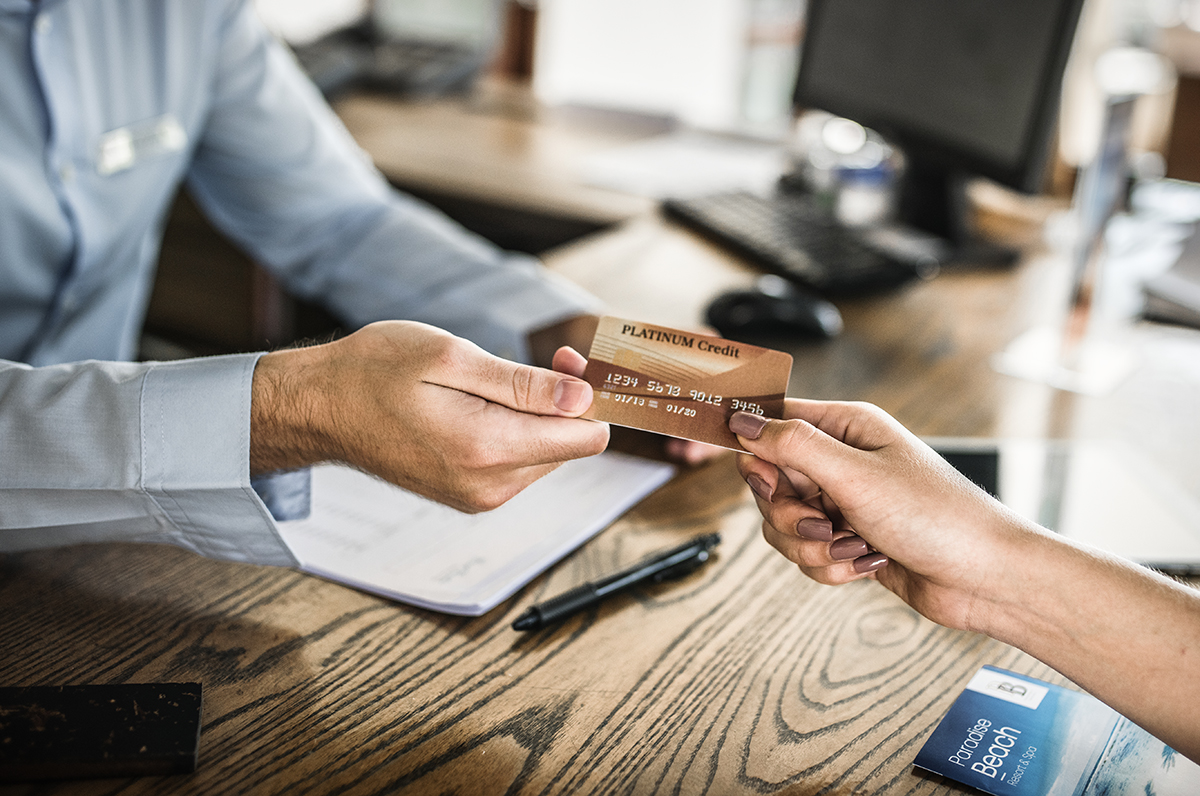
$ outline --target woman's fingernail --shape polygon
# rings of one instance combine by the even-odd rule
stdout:
[[[771,503],[773,496],[773,490],[766,480],[754,472],[746,476],[746,482],[757,495],[766,502]]]
[[[868,544],[861,537],[853,536],[848,536],[835,540],[830,544],[829,551],[831,557],[836,560],[844,560],[855,559],[868,553],[869,549]]]
[[[865,573],[875,571],[887,565],[889,560],[886,555],[876,552],[856,558],[853,563],[854,570],[859,573]]]
[[[750,439],[757,439],[760,435],[768,420],[762,416],[742,411],[737,411],[731,417],[728,424],[731,431],[737,435]]]
[[[575,412],[585,410],[587,403],[590,386],[585,382],[568,379],[563,379],[556,386],[554,396],[554,403],[557,408],[565,412]]]
[[[833,526],[831,521],[825,518],[810,517],[799,520],[796,526],[796,534],[806,538],[826,542],[831,541],[833,537]]]

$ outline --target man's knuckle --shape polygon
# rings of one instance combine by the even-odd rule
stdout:
[[[473,497],[472,504],[481,512],[491,511],[505,504],[520,491],[521,486],[509,484],[494,484],[481,488]]]
[[[588,436],[584,441],[581,447],[584,455],[594,455],[603,451],[607,448],[610,437],[609,429],[607,425],[590,421],[581,421],[587,422],[590,427]]]
[[[515,367],[512,374],[512,393],[515,406],[531,406],[535,403],[537,382],[533,369],[526,367]]]
[[[589,444],[586,448],[586,455],[596,455],[606,450],[609,443],[609,434],[607,429],[604,429],[594,434]]]
[[[503,464],[505,458],[498,447],[491,445],[480,445],[470,446],[463,455],[461,464],[469,472],[481,472],[491,470]]]
[[[595,455],[605,450],[609,441],[609,430],[606,424],[582,420],[569,420],[574,423],[587,423],[589,427],[586,434],[579,436],[573,434],[569,436],[549,437],[544,439],[536,454],[536,458],[541,461],[558,463],[579,458]]]
[[[436,368],[443,371],[456,372],[463,370],[466,366],[465,350],[461,340],[450,335],[439,335],[427,340],[427,351],[429,359]]]

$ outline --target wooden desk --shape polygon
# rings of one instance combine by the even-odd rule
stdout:
[[[209,561],[175,549],[125,545],[88,546],[0,557],[0,684],[13,685],[200,680],[205,690],[200,769],[189,777],[0,787],[0,794],[325,793],[361,794],[756,793],[944,793],[964,790],[914,771],[910,761],[971,675],[986,663],[1061,682],[1053,671],[1001,643],[932,625],[872,581],[831,589],[808,581],[764,543],[750,494],[728,456],[681,475],[501,607],[477,619],[455,618],[405,607],[292,571]],[[794,345],[793,395],[874,400],[923,435],[1114,433],[1169,450],[1179,476],[1194,485],[1200,464],[1178,439],[1198,439],[1195,414],[1165,421],[1147,396],[1168,394],[1172,406],[1200,406],[1200,373],[1150,357],[1137,377],[1107,399],[1077,399],[992,373],[987,358],[1045,311],[1054,265],[1034,256],[1014,272],[949,274],[891,296],[842,303],[848,331],[832,343]],[[641,212],[615,230],[572,244],[547,259],[550,265],[608,298],[617,312],[673,324],[692,324],[712,291],[748,281],[753,273],[712,246]],[[527,605],[701,532],[722,533],[717,560],[679,583],[642,589],[541,633],[518,634],[508,626]],[[1184,359],[1200,362],[1200,334],[1148,329]]]
[[[651,210],[654,203],[644,198],[588,185],[580,179],[579,170],[586,156],[669,129],[663,122],[627,115],[580,111],[549,111],[532,104],[527,91],[502,83],[486,82],[470,98],[409,103],[373,95],[349,96],[334,105],[347,127],[389,179],[408,190],[465,197],[507,207],[606,224],[624,220]]]

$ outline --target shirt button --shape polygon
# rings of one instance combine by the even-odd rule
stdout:
[[[75,171],[74,166],[68,163],[61,166],[59,170],[59,175],[62,182],[68,184],[72,183],[75,177]]]
[[[44,12],[36,17],[34,24],[34,29],[36,33],[43,35],[47,34],[51,30],[53,23],[51,18],[48,13]]]

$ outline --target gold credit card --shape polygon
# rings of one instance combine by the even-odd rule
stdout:
[[[600,320],[588,357],[584,378],[594,389],[593,404],[583,417],[743,451],[734,434],[728,428],[728,418],[736,411],[743,410],[781,419],[793,357],[785,353],[716,337],[606,316]]]

